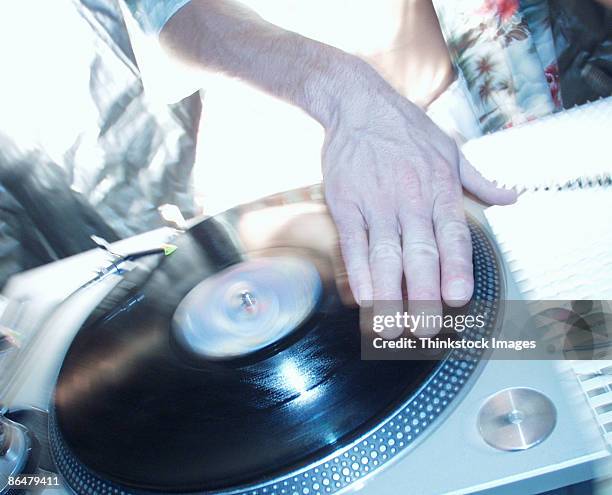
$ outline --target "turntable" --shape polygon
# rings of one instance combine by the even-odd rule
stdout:
[[[78,494],[211,493],[313,495],[358,490],[366,494],[416,493],[421,494],[482,492],[533,493],[592,478],[595,462],[608,454],[574,377],[552,361],[485,361],[479,351],[452,350],[434,360],[402,361],[369,361],[360,359],[359,312],[345,299],[334,228],[324,206],[319,185],[281,194],[194,223],[182,234],[167,228],[109,247],[120,254],[136,251],[150,255],[107,260],[110,253],[98,250],[17,276],[6,289],[1,323],[5,329],[0,354],[0,399],[2,432],[0,448],[0,487],[9,477],[31,472]],[[480,300],[518,299],[477,205],[467,202],[474,248],[475,298],[463,311],[476,311]],[[503,324],[503,305],[490,312],[489,331]],[[150,247],[170,242],[176,249],[168,257]],[[105,267],[91,284],[92,269]]]

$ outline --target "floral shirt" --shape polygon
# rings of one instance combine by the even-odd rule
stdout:
[[[469,101],[482,131],[486,133],[520,124],[549,114],[562,108],[558,71],[550,23],[547,0],[433,0],[443,33],[455,66],[467,89]]]

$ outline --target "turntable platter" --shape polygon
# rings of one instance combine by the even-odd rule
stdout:
[[[333,283],[331,254],[320,247],[292,242],[289,224],[264,247],[259,240],[258,249],[244,235],[245,211],[265,211],[271,207],[262,203],[245,210],[245,206],[199,223],[177,240],[178,250],[155,269],[145,283],[137,285],[114,306],[101,302],[101,310],[80,329],[66,356],[57,383],[51,415],[51,441],[54,457],[64,477],[77,493],[89,493],[90,489],[120,490],[127,493],[225,491],[261,487],[248,493],[288,493],[314,484],[327,493],[338,490],[408,447],[448,405],[472,372],[478,355],[454,354],[441,361],[361,361],[358,311],[342,304]],[[300,260],[284,275],[298,288],[275,300],[279,316],[288,306],[298,317],[273,330],[274,337],[226,355],[210,355],[208,341],[201,343],[197,330],[219,325],[231,333],[242,328],[235,322],[245,318],[250,332],[262,321],[267,329],[272,324],[256,315],[250,328],[250,315],[222,319],[190,315],[178,309],[191,297],[190,307],[194,307],[194,288],[211,279],[225,288],[217,293],[204,284],[203,301],[222,299],[225,289],[236,288],[241,300],[227,299],[241,311],[250,309],[241,280],[264,263],[267,273],[288,264],[286,256]],[[490,243],[476,225],[472,223],[477,297],[498,298],[501,289],[497,263]],[[176,314],[191,320],[190,341],[186,341]],[[269,280],[258,289],[264,302],[270,297],[266,290],[278,283]],[[289,222],[301,222],[292,203]],[[330,222],[323,208],[316,213],[323,222]],[[306,469],[303,480],[291,475],[298,469]],[[357,453],[350,456],[345,450],[352,444]],[[313,277],[309,267],[315,267],[321,277]],[[478,311],[473,303],[465,311]],[[309,199],[298,204],[319,203]],[[214,338],[225,338],[222,330]]]

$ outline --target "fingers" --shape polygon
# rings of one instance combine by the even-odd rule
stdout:
[[[340,245],[349,280],[349,284],[355,301],[360,305],[364,301],[372,301],[373,297],[372,282],[370,274],[368,254],[368,242],[364,219],[356,206],[350,206],[343,209],[335,215],[335,219],[339,237]]]
[[[389,212],[378,212],[368,219],[369,231],[369,262],[372,281],[374,300],[383,301],[402,301],[401,285],[402,277],[402,251],[395,212]]]
[[[517,199],[517,195],[516,191],[497,186],[496,184],[484,178],[465,157],[459,150],[459,171],[461,180],[463,187],[481,200],[492,205],[505,205],[514,203]]]
[[[431,219],[431,212],[423,209],[406,208],[401,210],[400,219],[402,231],[403,267],[405,275],[408,297],[409,301],[420,300],[440,301],[440,277],[438,252]]]
[[[434,227],[440,257],[441,275],[441,286],[442,296],[447,305],[457,307],[466,304],[472,296],[474,283],[473,274],[471,237],[464,214],[462,193],[460,183],[451,184],[440,192],[436,198],[433,211]]]
[[[402,234],[403,266],[407,289],[409,312],[415,316],[421,314],[434,316],[443,314],[440,299],[440,273],[439,256],[433,229],[430,210],[422,208],[408,208],[401,210],[400,219]],[[431,336],[439,331],[439,326],[429,324],[416,329],[416,333],[420,336]]]
[[[402,280],[402,253],[399,230],[395,213],[391,210],[377,210],[372,212],[368,218],[369,234],[369,261],[373,287],[374,305],[373,309],[374,314],[384,316],[401,314],[403,309],[401,284]],[[380,334],[384,338],[392,339],[400,336],[404,330],[401,326],[386,329]]]

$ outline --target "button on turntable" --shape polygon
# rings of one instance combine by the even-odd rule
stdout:
[[[488,399],[481,408],[478,419],[478,425],[481,436],[489,445],[500,450],[509,451],[517,451],[529,449],[542,442],[551,434],[555,427],[557,413],[554,405],[550,399],[543,394],[535,390],[527,388],[511,388],[499,392]]]

